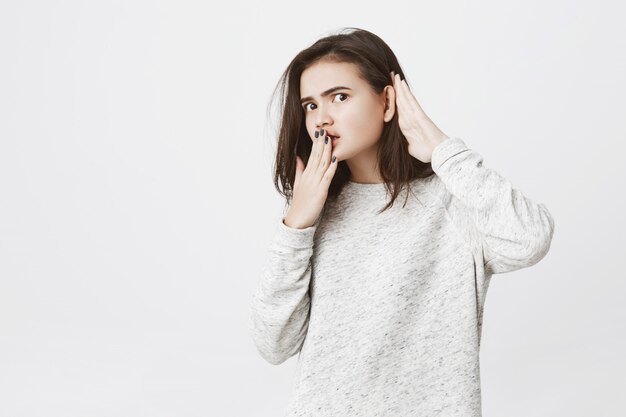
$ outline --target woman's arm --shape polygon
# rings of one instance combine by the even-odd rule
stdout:
[[[309,284],[311,273],[311,264],[310,259],[313,253],[313,238],[317,225],[302,229],[292,228],[285,225],[281,219],[277,232],[270,246],[268,262],[250,304],[249,327],[255,344],[262,357],[270,363],[277,365],[282,363],[300,350],[308,328],[310,300],[309,293]]]
[[[545,205],[537,203],[526,197],[506,179],[493,170],[483,165],[483,157],[468,147],[460,138],[452,137],[440,143],[433,151],[431,164],[433,169],[451,196],[451,201],[445,202],[445,196],[441,198],[449,212],[464,210],[465,214],[451,213],[455,219],[470,219],[478,233],[486,269],[493,274],[508,272],[531,266],[540,261],[547,253],[550,247],[554,229],[554,220]]]
[[[554,221],[546,207],[527,198],[508,181],[493,170],[483,166],[483,157],[467,147],[461,139],[447,137],[425,113],[405,81],[399,75],[391,72],[392,80],[395,93],[399,126],[407,141],[409,154],[423,162],[430,162],[433,169],[445,186],[445,190],[438,196],[459,227],[465,226],[469,236],[478,234],[487,273],[504,273],[533,265],[545,256],[549,249],[554,229]],[[476,241],[469,244],[475,246]]]

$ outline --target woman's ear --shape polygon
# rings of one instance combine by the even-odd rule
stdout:
[[[396,106],[395,99],[395,89],[389,85],[385,87],[383,92],[384,96],[385,103],[384,118],[385,123],[390,121],[393,117],[395,113]]]

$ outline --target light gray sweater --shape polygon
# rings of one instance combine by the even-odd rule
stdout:
[[[273,364],[280,364],[299,352],[295,386],[285,415],[290,417],[413,416],[479,417],[481,413],[479,353],[484,303],[491,276],[532,266],[541,260],[549,251],[554,229],[554,220],[545,205],[533,202],[495,171],[483,165],[483,156],[467,147],[460,138],[452,137],[435,147],[431,163],[436,175],[413,181],[406,207],[404,190],[391,207],[380,215],[375,214],[389,200],[383,184],[348,183],[334,202],[311,228],[301,229],[290,228],[281,221],[269,250],[268,261],[251,302],[249,327],[254,343],[263,358]]]

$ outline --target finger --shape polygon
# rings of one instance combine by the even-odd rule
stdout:
[[[400,75],[399,74],[395,74],[394,77],[394,88],[396,91],[396,95],[398,98],[402,98],[404,92],[403,90],[403,86],[401,83]]]
[[[413,98],[414,98],[412,93],[407,83],[406,84],[406,80],[402,80],[400,83],[402,89],[404,93],[406,98],[410,100]]]
[[[399,75],[396,81],[398,86],[397,90],[399,90],[398,94],[401,98],[402,102],[407,106],[416,106],[421,112],[422,108],[416,98],[410,90],[406,80],[400,80]]]
[[[334,176],[337,169],[337,167],[339,163],[338,159],[337,161],[335,154],[330,159],[330,164],[324,173],[323,177],[322,178],[322,183],[327,187],[328,187]]]
[[[318,151],[317,151],[319,144],[319,133],[316,129],[314,137],[312,139],[312,146],[310,154],[307,163],[306,170],[312,170],[308,167],[317,167],[317,161],[320,159],[316,155]]]
[[[322,155],[318,169],[322,174],[327,168],[330,162],[330,156],[332,149],[332,141],[329,136],[325,136],[324,141],[324,146]]]
[[[404,97],[406,94],[405,85],[399,74],[396,74],[394,78],[394,86],[398,92],[399,97]]]
[[[395,83],[395,87],[397,94],[397,100],[399,103],[398,107],[407,109],[410,108],[412,102],[409,100],[408,95],[407,89],[408,87],[404,81],[400,79],[400,75],[396,74]]]
[[[324,148],[324,138],[326,134],[325,129],[323,128],[319,130],[319,136],[320,137],[316,138],[314,147],[315,149],[315,155],[312,162],[314,169],[317,169],[319,165],[322,155]]]
[[[405,92],[403,86],[400,81],[400,75],[395,73],[394,78],[394,88],[396,92],[396,100],[398,103],[398,107],[402,107],[406,106],[407,102],[406,103]]]

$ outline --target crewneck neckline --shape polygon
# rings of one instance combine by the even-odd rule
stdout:
[[[388,190],[386,189],[385,182],[379,183],[359,183],[349,180],[344,184],[344,189],[349,193],[358,195],[385,196],[388,194]],[[425,178],[416,178],[412,180],[409,188],[415,189],[420,188],[430,181],[430,177]]]
[[[348,182],[357,186],[380,186],[385,184],[384,182],[378,183],[362,183],[354,182],[350,180],[348,180]]]
[[[385,194],[387,191],[384,182],[380,183],[359,183],[348,180],[345,185],[344,188],[353,193],[362,194],[378,195]]]

